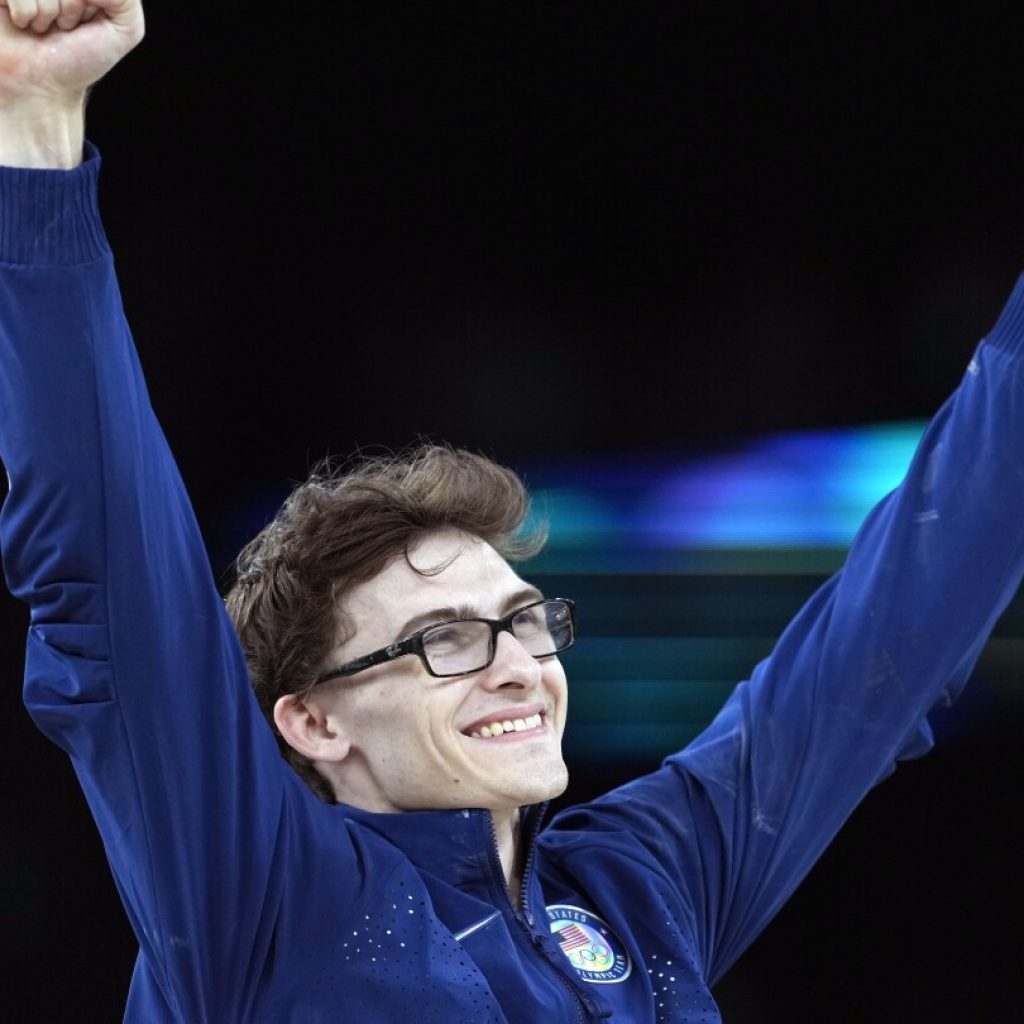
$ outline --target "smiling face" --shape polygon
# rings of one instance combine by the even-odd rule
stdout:
[[[556,656],[534,659],[508,632],[499,634],[492,665],[463,677],[433,678],[417,656],[407,656],[316,687],[309,703],[316,705],[327,741],[319,746],[313,760],[331,782],[339,800],[374,812],[475,807],[502,811],[548,799],[564,791],[568,777],[560,750],[567,704],[566,676]],[[429,534],[408,552],[411,564],[400,554],[372,579],[354,587],[343,597],[343,608],[354,630],[351,638],[334,649],[324,666],[325,670],[386,646],[426,625],[457,618],[479,617],[497,619],[543,596],[519,578],[489,544],[460,532],[449,530]],[[442,564],[440,572],[422,573]]]

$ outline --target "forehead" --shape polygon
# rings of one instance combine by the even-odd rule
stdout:
[[[404,622],[435,609],[464,607],[483,617],[498,617],[508,597],[528,586],[490,544],[460,531],[448,530],[428,533],[409,550],[407,558],[400,553],[373,578],[355,586],[344,595],[341,608],[355,632],[363,638],[380,637],[383,642],[390,642]]]

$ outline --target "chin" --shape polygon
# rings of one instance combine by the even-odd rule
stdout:
[[[567,768],[564,763],[560,766],[560,770],[549,779],[547,790],[542,799],[546,800],[550,800],[562,795],[568,787],[569,777]]]
[[[563,762],[542,776],[536,776],[526,779],[520,780],[520,784],[514,788],[512,795],[514,805],[518,807],[540,803],[554,799],[564,793],[568,785],[568,772]]]

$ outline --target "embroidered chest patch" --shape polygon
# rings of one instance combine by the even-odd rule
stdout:
[[[631,960],[623,944],[603,920],[590,912],[571,905],[551,905],[546,908],[551,933],[582,980],[597,984],[619,983],[625,980],[631,972]]]

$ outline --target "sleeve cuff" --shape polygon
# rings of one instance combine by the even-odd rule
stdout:
[[[0,262],[25,265],[72,265],[89,262],[106,254],[109,250],[98,211],[97,184],[101,161],[98,150],[86,141],[83,162],[71,170],[43,170],[0,167]]]

